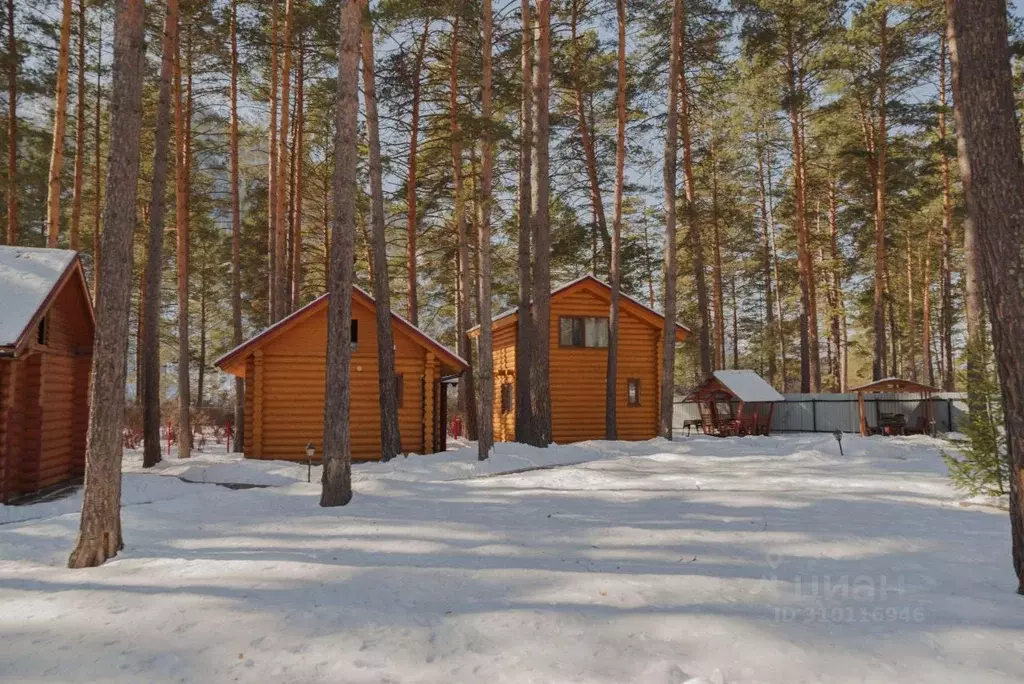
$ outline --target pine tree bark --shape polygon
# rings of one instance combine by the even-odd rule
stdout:
[[[517,442],[532,444],[537,441],[536,428],[532,403],[533,325],[532,301],[533,275],[531,258],[532,226],[532,156],[533,102],[532,88],[533,80],[533,24],[530,0],[521,0],[521,31],[522,35],[520,141],[518,187],[518,230],[517,251],[518,283],[515,394],[515,431]]]
[[[679,92],[677,96],[679,104],[679,114],[678,118],[683,152],[683,168],[686,211],[694,281],[700,318],[699,341],[700,370],[702,377],[707,377],[712,372],[713,364],[711,341],[712,323],[702,237],[697,212],[695,178],[693,170],[693,157],[689,103],[690,91],[685,62],[686,56],[688,18],[686,0],[681,0],[680,31],[681,40],[679,74]]]
[[[402,452],[399,430],[394,338],[392,324],[383,195],[383,179],[375,82],[375,67],[373,45],[373,29],[368,0],[362,0],[362,46],[363,86],[369,154],[369,177],[371,192],[372,257],[374,266],[373,284],[377,333],[380,416],[382,461],[387,462]]]
[[[57,248],[60,229],[60,197],[67,113],[69,82],[70,41],[72,14],[72,0],[63,0],[62,5],[63,9],[59,42],[58,70],[56,77],[56,89],[52,143],[48,179],[47,210],[46,216],[47,236],[47,247]]]
[[[407,268],[407,317],[414,326],[418,326],[417,244],[418,231],[417,196],[417,169],[421,103],[422,71],[431,21],[429,17],[425,22],[415,55],[413,71],[410,135],[410,149],[408,161],[407,200],[407,254],[406,258]]]
[[[359,0],[340,0],[340,19],[337,90],[335,109],[334,171],[332,181],[333,221],[330,248],[327,365],[323,451],[322,491],[320,505],[325,507],[346,505],[352,499],[350,420],[351,392],[350,381],[352,300],[352,287],[354,276],[358,143],[357,123],[358,111],[358,79],[362,12]]]
[[[806,213],[806,175],[800,107],[802,90],[798,82],[797,60],[792,27],[789,27],[786,49],[787,82],[790,103],[789,114],[792,134],[795,217],[801,299],[800,344],[801,366],[801,393],[818,392],[820,388],[820,374],[815,282]]]
[[[103,251],[105,255],[96,308],[96,330],[90,394],[91,404],[86,450],[85,485],[78,538],[67,563],[70,568],[96,567],[112,557],[123,547],[120,513],[122,437],[132,269],[132,239],[136,216],[136,198],[140,158],[144,0],[116,0],[115,8],[113,82],[111,104],[111,135],[120,142],[111,149],[106,186],[110,189],[104,211]]]
[[[768,209],[768,202],[765,179],[764,158],[764,146],[758,129],[756,133],[759,210],[762,227],[762,249],[764,293],[765,343],[767,358],[767,372],[769,384],[776,386],[776,378],[778,371],[778,361],[775,347],[778,334],[776,327],[775,314],[773,302],[772,252],[770,232],[773,228],[770,223]]]
[[[472,439],[476,437],[476,420],[477,412],[472,363],[471,342],[467,333],[471,326],[470,297],[471,288],[469,248],[463,177],[463,165],[458,102],[459,34],[460,16],[456,15],[453,22],[449,63],[449,107],[452,161],[453,165],[454,220],[457,234],[457,276],[458,280],[457,297],[457,343],[459,355],[471,365],[460,377],[458,395],[459,411],[466,421],[467,435]]]
[[[841,257],[838,242],[838,212],[836,180],[830,177],[828,186],[829,198],[829,236],[830,258],[832,265],[830,276],[833,299],[830,316],[830,332],[837,359],[837,371],[835,381],[835,391],[846,393],[849,387],[848,374],[848,349],[846,343],[846,314],[844,293],[842,288]]]
[[[232,300],[232,339],[234,348],[243,343],[241,303],[241,216],[239,186],[238,103],[238,66],[237,19],[237,0],[231,0],[230,32],[231,60],[229,145],[230,167],[230,196],[232,219],[232,254],[231,258],[232,268],[231,294]],[[243,378],[235,378],[235,390],[234,425],[232,451],[236,453],[242,452],[244,448],[244,432],[246,428],[244,420],[245,382]]]
[[[478,338],[478,380],[479,384],[478,455],[479,460],[486,460],[493,446],[494,439],[493,428],[494,393],[491,318],[492,279],[491,266],[491,216],[493,163],[492,120],[492,52],[493,15],[491,0],[482,0],[482,93],[481,97],[482,141],[480,195],[478,230],[478,251],[479,297],[478,317],[480,321],[480,334]]]
[[[880,50],[877,134],[875,138],[874,163],[875,175],[875,209],[874,213],[875,235],[874,320],[874,344],[873,379],[878,380],[885,376],[886,333],[885,327],[886,277],[886,177],[887,155],[887,110],[886,106],[887,84],[888,12],[884,9],[879,21]]]
[[[583,150],[591,203],[596,228],[601,237],[606,263],[610,260],[610,245],[611,239],[608,229],[605,210],[598,175],[595,144],[586,113],[579,52],[577,31],[581,0],[572,0],[570,24],[570,38],[573,44],[572,55],[572,76],[575,107],[581,146]],[[597,276],[597,267],[595,262],[594,272]]]
[[[537,446],[546,446],[552,442],[552,425],[550,383],[550,295],[551,287],[550,264],[550,231],[549,214],[550,194],[549,149],[550,128],[549,122],[551,29],[550,24],[550,0],[536,0],[537,24],[536,38],[537,54],[534,72],[534,120],[532,172],[532,221],[534,248],[534,271],[533,275],[534,303],[533,310],[534,316],[532,352],[532,407],[534,412],[535,442]]]
[[[175,132],[176,204],[176,257],[178,324],[178,381],[177,394],[179,407],[178,442],[178,457],[184,459],[191,456],[190,385],[189,322],[189,153],[188,114],[182,84],[181,46],[180,39],[175,41],[174,76],[175,97],[174,114]],[[182,33],[179,20],[178,37]]]
[[[718,164],[716,155],[715,134],[712,122],[712,129],[710,138],[708,155],[711,166],[711,213],[713,266],[712,281],[713,285],[714,335],[714,369],[724,369],[726,366],[724,296],[719,210],[718,181]]]
[[[6,64],[8,94],[7,141],[7,216],[6,237],[8,245],[17,245],[19,237],[18,206],[18,185],[17,162],[18,121],[17,108],[18,89],[17,85],[19,58],[17,48],[17,37],[15,31],[14,0],[7,0],[7,66]]]
[[[615,180],[611,250],[609,265],[610,287],[609,329],[606,384],[605,430],[607,440],[618,439],[617,424],[618,348],[620,321],[619,314],[621,279],[620,271],[626,148],[625,144],[626,126],[626,95],[627,85],[626,38],[627,18],[625,0],[616,0],[616,12],[618,35],[617,56],[616,141]]]
[[[682,61],[682,30],[683,0],[674,0],[670,39],[671,46],[668,79],[668,99],[663,171],[665,214],[664,281],[664,324],[661,341],[662,357],[660,392],[659,434],[670,441],[673,437],[673,421],[675,378],[676,289],[676,195],[678,140],[677,134],[678,118],[678,90]]]
[[[102,257],[100,248],[101,242],[101,227],[102,217],[101,208],[103,193],[101,166],[102,152],[101,106],[102,90],[101,82],[103,49],[102,42],[103,33],[101,20],[97,40],[97,55],[95,89],[94,116],[94,198],[93,249],[93,302],[97,300],[101,273]]]
[[[271,0],[270,59],[269,130],[267,199],[268,213],[268,307],[268,320],[271,325],[279,320],[280,305],[277,301],[277,270],[283,266],[278,262],[277,235],[277,224],[278,138],[278,0]]]
[[[85,154],[84,146],[85,130],[85,102],[86,66],[85,62],[86,30],[85,0],[79,0],[78,21],[77,65],[76,120],[75,155],[71,221],[69,238],[70,248],[75,251],[80,251],[80,231]]]
[[[287,281],[288,260],[287,255],[288,243],[286,225],[288,215],[287,202],[289,182],[289,147],[291,54],[292,0],[285,0],[285,13],[282,40],[283,53],[281,62],[280,119],[280,131],[278,136],[277,165],[277,176],[275,188],[275,261],[277,265],[274,282],[276,311],[274,320],[279,320],[287,316],[290,300]]]
[[[1019,227],[1024,223],[1024,167],[1016,118],[1005,1],[997,0],[945,0],[950,30],[949,43],[952,67],[955,112],[959,142],[959,163],[968,213],[974,225],[987,292],[993,344],[1002,394],[1009,465],[1009,497],[1013,565],[1018,581],[1018,593],[1024,594],[1024,368],[1019,361],[1024,354],[1024,234]]]
[[[948,110],[947,91],[947,43],[946,34],[944,30],[940,34],[939,90],[939,111],[938,116],[940,163],[940,174],[943,191],[943,211],[941,249],[941,290],[940,294],[941,324],[940,328],[943,377],[942,386],[945,391],[953,391],[955,387],[952,335],[953,324],[952,281],[952,198],[949,155],[946,150],[948,140],[946,119]]]
[[[178,28],[178,0],[168,0],[162,34],[162,54],[156,118],[151,196],[149,206],[149,231],[147,241],[147,267],[145,271],[145,290],[142,326],[143,330],[142,385],[143,433],[143,468],[155,466],[161,459],[160,430],[161,421],[160,400],[160,340],[159,336],[164,232],[168,154],[170,135],[171,83],[173,77]]]
[[[305,43],[299,40],[296,76],[296,116],[294,128],[294,153],[292,157],[293,175],[292,186],[293,196],[292,205],[291,288],[291,310],[295,311],[300,307],[303,280],[302,261],[302,246],[303,189],[305,154],[305,93]]]

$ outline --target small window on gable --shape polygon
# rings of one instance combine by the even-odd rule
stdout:
[[[395,375],[395,382],[397,402],[398,408],[404,408],[404,375],[400,373]]]
[[[507,383],[501,386],[500,404],[501,414],[507,414],[511,412],[513,408],[513,384]]]
[[[44,316],[40,321],[38,325],[37,336],[38,345],[48,345],[49,341],[49,320],[48,316]]]
[[[350,346],[353,351],[358,348],[358,343],[359,323],[358,319],[352,319],[350,327]]]
[[[636,378],[631,378],[627,380],[627,406],[632,407],[640,406],[640,380]]]

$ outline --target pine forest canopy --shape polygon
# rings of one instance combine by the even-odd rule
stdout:
[[[753,368],[780,390],[838,390],[896,374],[949,390],[963,388],[969,334],[986,341],[980,285],[963,219],[943,3],[917,0],[687,0],[682,4],[677,107],[677,318],[696,331],[676,356],[676,384],[691,387],[712,368]],[[238,342],[326,291],[334,166],[334,107],[337,77],[338,3],[313,0],[258,2],[229,0],[179,0],[167,114],[170,123],[160,263],[147,263],[165,3],[147,2],[141,157],[129,344],[128,397],[138,396],[144,347],[141,326],[145,275],[157,269],[160,385],[163,397],[189,396],[192,406],[232,405],[233,385],[213,371],[212,360]],[[482,1],[381,0],[372,3],[372,55],[386,271],[392,307],[452,348],[463,348],[463,332],[480,321],[480,229],[486,203],[494,312],[516,305],[519,294],[520,185],[523,102],[521,1],[499,0],[493,4],[492,75],[484,112]],[[673,3],[648,0],[558,0],[550,4],[550,281],[554,286],[591,272],[606,280],[617,243],[623,293],[663,308],[665,207],[661,189]],[[113,2],[87,0],[0,1],[0,113],[6,121],[0,141],[0,235],[5,243],[79,248],[93,282],[110,135]],[[356,283],[372,291],[374,202],[366,94],[360,86]],[[238,227],[234,253],[232,201],[232,43],[237,46]],[[616,210],[617,106],[624,91],[624,168],[620,210]],[[624,89],[617,77],[618,5],[626,22]],[[190,388],[182,393],[177,361],[185,355]]]

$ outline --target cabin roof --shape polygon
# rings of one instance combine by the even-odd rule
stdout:
[[[0,246],[0,354],[7,356],[17,355],[29,339],[31,334],[67,281],[73,277],[81,278],[90,320],[95,320],[80,262],[75,251],[67,250],[10,246]]]
[[[560,286],[551,291],[551,300],[579,289],[586,289],[610,300],[611,286],[591,274],[588,274]],[[656,327],[664,326],[664,315],[625,293],[620,292],[620,296],[628,308],[639,317]],[[518,307],[514,307],[496,315],[492,319],[492,328],[498,328],[513,324],[518,320]],[[676,323],[676,336],[679,341],[683,341],[692,334],[692,330],[682,324]],[[468,329],[467,333],[474,336],[479,333],[480,324]]]
[[[294,312],[223,355],[214,362],[216,366],[227,372],[234,373],[241,360],[251,351],[266,344],[323,309],[327,306],[329,294],[325,293],[305,306]],[[468,368],[468,363],[434,338],[424,332],[400,315],[392,311],[391,315],[394,326],[408,334],[412,339],[437,355],[439,359],[456,373],[460,373]],[[360,287],[353,285],[353,299],[371,308],[375,308],[376,304],[372,296]]]
[[[709,385],[717,383],[721,385],[738,399],[746,403],[775,402],[785,401],[785,398],[754,371],[745,370],[716,370],[686,398],[690,399],[697,395]]]
[[[939,388],[914,381],[895,377],[888,377],[857,387],[851,388],[849,392],[858,393],[885,393],[890,392],[897,393],[901,392],[912,393],[919,393],[928,394],[942,392]]]

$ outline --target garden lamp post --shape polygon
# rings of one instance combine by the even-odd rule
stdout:
[[[843,456],[842,439],[843,434],[840,429],[836,429],[833,433],[833,435],[836,440],[838,444],[841,456]]]
[[[308,442],[306,446],[307,466],[307,483],[311,482],[311,469],[312,459],[315,453],[315,448],[312,442]]]

